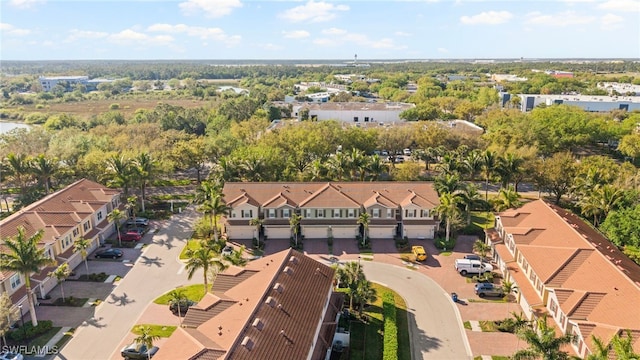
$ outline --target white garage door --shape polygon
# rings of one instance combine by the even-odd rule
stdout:
[[[406,236],[410,239],[416,239],[420,238],[431,239],[434,237],[434,229],[433,227],[429,227],[409,228],[405,227],[405,236]]]
[[[236,240],[253,239],[256,228],[252,226],[243,227],[233,226],[227,226],[227,233],[229,240]]]
[[[353,227],[342,228],[334,227],[332,228],[333,238],[336,239],[354,239],[357,233],[357,228]]]
[[[395,233],[395,228],[391,227],[379,227],[371,228],[370,226],[369,231],[369,237],[373,239],[388,239],[393,238],[393,237]]]
[[[305,239],[320,239],[327,238],[328,231],[328,227],[304,227],[302,233],[305,237]]]
[[[290,228],[289,227],[283,228],[278,228],[266,227],[265,230],[265,234],[268,238],[269,239],[288,239],[292,236],[292,232]]]

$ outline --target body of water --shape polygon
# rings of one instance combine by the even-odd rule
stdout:
[[[25,128],[29,130],[30,126],[22,123],[6,122],[1,122],[0,120],[0,134],[3,134],[17,128]]]

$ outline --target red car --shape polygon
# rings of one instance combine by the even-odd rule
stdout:
[[[139,233],[135,232],[125,232],[127,233],[122,233],[120,234],[122,242],[123,241],[138,241],[141,239],[141,235]]]

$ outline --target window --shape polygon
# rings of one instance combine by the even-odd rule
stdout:
[[[355,216],[355,210],[353,209],[348,209],[348,217],[350,218],[354,218]]]
[[[428,218],[429,216],[429,210],[423,210],[425,209],[421,210],[421,214],[420,216],[424,218]]]
[[[103,219],[103,216],[102,211],[101,211],[97,213],[97,220],[99,221]]]
[[[78,229],[76,228],[74,228],[73,231],[73,237],[77,237],[79,233]]]
[[[284,209],[283,208],[282,213],[283,218],[290,218],[290,209]]]
[[[414,218],[416,215],[416,211],[415,209],[411,210],[412,209],[406,209],[405,212],[405,217],[410,218]]]
[[[373,218],[379,218],[380,216],[380,210],[381,209],[376,208],[372,209],[372,214]]]
[[[22,283],[20,274],[16,274],[12,276],[10,280],[12,289],[15,289],[21,285]]]
[[[321,218],[325,217],[324,216],[324,210],[317,210],[316,215],[316,217]]]
[[[369,117],[364,117],[364,121],[367,122],[369,122]]]
[[[90,223],[90,221],[88,221],[83,224],[83,228],[84,232],[86,232],[91,228]]]
[[[556,305],[555,301],[551,300],[550,303],[550,310],[553,314],[555,317],[557,309],[557,303]]]
[[[268,218],[274,218],[276,217],[275,213],[275,209],[268,209]]]
[[[237,216],[236,212],[234,210],[231,215],[232,218],[236,218]]]
[[[358,122],[359,121],[358,117],[354,117],[353,120],[354,122]]]
[[[251,218],[253,217],[252,212],[252,210],[241,210],[241,217],[244,218]]]
[[[306,209],[305,212],[306,216],[305,214],[305,217],[310,218],[312,217],[312,210],[310,209]]]
[[[333,217],[336,218],[341,218],[341,210],[339,209],[334,209],[333,212]]]

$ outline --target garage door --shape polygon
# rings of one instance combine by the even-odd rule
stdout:
[[[302,233],[305,237],[307,239],[326,239],[327,237],[328,232],[328,228],[326,227],[304,227]]]
[[[357,228],[353,227],[344,228],[334,227],[332,229],[333,237],[336,239],[354,239],[357,233]]]
[[[234,240],[252,239],[254,237],[255,227],[251,226],[243,227],[231,226],[227,226],[227,234],[229,239]]]
[[[428,239],[432,239],[434,236],[434,231],[433,227],[408,228],[405,225],[405,236],[406,236],[410,239],[424,238]]]
[[[379,227],[371,228],[370,226],[369,231],[369,237],[373,239],[388,239],[393,238],[393,237],[395,233],[395,228],[391,227]]]
[[[289,227],[283,228],[278,228],[266,227],[265,230],[265,235],[270,239],[289,239],[291,236],[292,232],[290,228]]]

